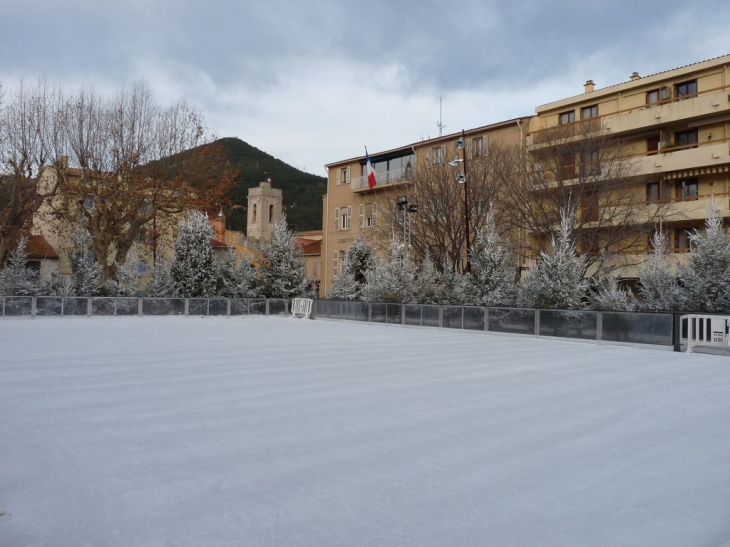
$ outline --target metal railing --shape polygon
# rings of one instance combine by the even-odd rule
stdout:
[[[72,297],[50,296],[0,296],[0,317],[6,318],[35,317],[94,316],[229,316],[252,315],[287,315],[290,311],[290,300],[280,299],[171,298],[123,297]]]
[[[414,171],[412,167],[410,168],[403,168],[376,173],[376,188],[400,182],[405,182],[412,178]],[[351,183],[351,187],[353,191],[358,190],[365,190],[369,189],[368,180],[368,176],[362,176],[358,177],[353,177]]]
[[[316,318],[464,330],[565,338],[633,345],[647,345],[678,349],[679,314],[670,312],[617,312],[582,310],[552,310],[525,308],[488,307],[451,305],[405,304],[354,301],[314,300],[314,317]]]

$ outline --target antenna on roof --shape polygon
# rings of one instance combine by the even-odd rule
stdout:
[[[439,137],[443,136],[442,135],[443,128],[446,127],[442,122],[442,97],[439,97],[439,119],[437,123],[437,126],[439,130]]]

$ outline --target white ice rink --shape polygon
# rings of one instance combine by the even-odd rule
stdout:
[[[0,547],[359,546],[708,546],[730,545],[730,358],[475,333],[270,317],[202,318],[120,318],[0,320],[0,508]]]

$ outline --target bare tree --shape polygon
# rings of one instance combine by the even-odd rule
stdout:
[[[531,258],[549,250],[551,241],[559,229],[561,210],[576,218],[571,236],[578,246],[578,252],[586,256],[591,272],[600,266],[619,267],[618,256],[625,260],[631,251],[644,248],[649,233],[660,220],[668,216],[670,203],[647,204],[645,178],[638,173],[635,160],[629,155],[625,140],[597,130],[596,124],[584,123],[545,129],[534,136],[530,153],[519,147],[503,148],[499,150],[490,147],[490,155],[500,202],[499,209],[510,213],[504,218],[528,236],[521,241],[522,253]]]
[[[9,252],[14,248],[23,232],[28,230],[32,218],[44,202],[56,193],[58,182],[46,183],[41,176],[48,166],[61,170],[64,164],[60,115],[62,96],[60,90],[52,87],[45,80],[40,80],[33,85],[21,78],[5,96],[0,82],[0,268],[4,264]]]
[[[379,215],[382,210],[378,228],[378,241],[388,242],[393,234],[402,238],[405,223],[410,222],[410,242],[414,258],[421,259],[429,254],[435,264],[448,267],[456,271],[463,271],[466,263],[466,223],[465,188],[468,188],[469,216],[470,235],[473,243],[476,234],[485,226],[490,209],[494,217],[496,226],[504,232],[508,227],[502,220],[505,211],[491,208],[498,190],[495,186],[493,164],[488,155],[475,155],[471,150],[468,160],[467,185],[457,183],[457,177],[463,170],[460,158],[435,165],[422,161],[417,165],[407,186],[389,188],[383,192],[379,202]],[[406,196],[409,202],[418,206],[417,211],[413,213],[404,212],[398,208],[397,198],[400,194]]]
[[[143,82],[137,82],[131,88],[122,90],[108,99],[91,90],[82,89],[67,102],[63,119],[72,164],[78,167],[58,174],[59,192],[53,203],[54,214],[72,224],[79,216],[92,236],[92,252],[101,265],[103,279],[115,278],[115,264],[124,263],[126,256],[144,226],[154,251],[159,233],[158,224],[160,216],[168,225],[177,224],[170,216],[191,208],[216,212],[227,204],[228,191],[233,182],[233,175],[222,147],[212,143],[213,137],[205,128],[201,113],[186,101],[180,100],[163,109],[156,103],[148,86]]]

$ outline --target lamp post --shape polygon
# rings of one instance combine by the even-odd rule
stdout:
[[[465,135],[465,131],[462,129],[462,135],[455,143],[456,149],[462,150],[462,159],[464,166],[463,172],[458,175],[456,179],[456,182],[464,185],[464,200],[465,222],[466,256],[466,261],[465,272],[471,272],[471,266],[470,232],[469,215],[469,208],[468,175],[468,168]]]
[[[418,207],[417,204],[409,204],[406,196],[398,196],[397,201],[398,210],[401,211],[403,216],[403,236],[404,244],[406,247],[406,255],[409,260],[410,258],[410,253],[411,241],[410,232],[411,234],[410,225],[410,214],[417,212]]]

